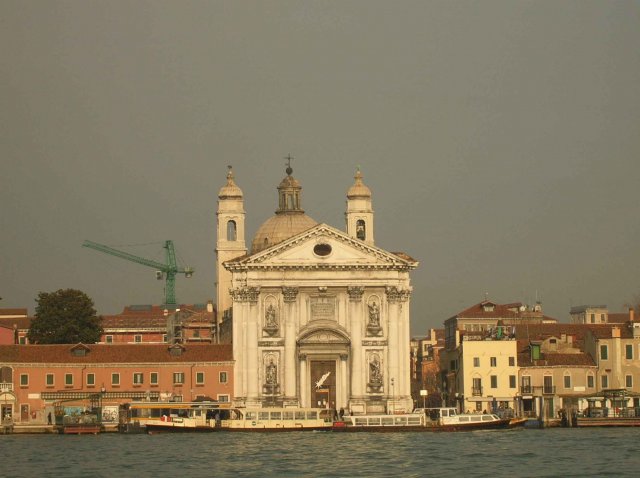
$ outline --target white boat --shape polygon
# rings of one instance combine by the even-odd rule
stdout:
[[[158,431],[186,432],[193,431],[215,431],[220,425],[222,414],[229,413],[230,404],[214,402],[133,402],[128,407],[128,417],[126,429],[145,430],[149,432]]]
[[[334,430],[339,431],[455,431],[510,428],[513,422],[507,418],[503,419],[493,414],[459,414],[454,407],[435,408],[417,409],[410,414],[345,416],[342,420],[334,423]]]
[[[319,430],[330,431],[333,427],[333,417],[335,412],[333,410],[318,408],[302,408],[287,407],[283,408],[230,408],[228,417],[223,417],[220,424],[220,431],[238,432],[245,431],[261,432],[278,431],[308,431]]]

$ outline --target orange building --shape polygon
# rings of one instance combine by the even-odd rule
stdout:
[[[216,324],[215,317],[215,309],[211,301],[205,304],[181,305],[174,309],[169,310],[163,306],[151,305],[133,305],[125,307],[122,313],[115,315],[106,315],[102,316],[103,333],[99,343],[215,343]]]
[[[16,423],[46,423],[55,405],[82,407],[87,405],[90,398],[99,394],[103,407],[117,409],[118,405],[136,400],[167,401],[190,401],[205,398],[221,401],[231,401],[233,391],[233,358],[231,345],[194,344],[154,345],[136,344],[90,345],[79,344],[75,345],[0,345],[0,396],[1,420],[10,415]]]

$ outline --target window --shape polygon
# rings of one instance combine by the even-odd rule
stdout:
[[[144,382],[144,374],[139,372],[133,374],[133,384],[136,385],[142,385]]]
[[[590,314],[590,319],[591,323],[595,323],[595,314]]]
[[[601,388],[604,389],[608,388],[608,377],[607,375],[603,375],[601,378]]]
[[[228,394],[220,395],[220,393],[217,397],[217,400],[220,402],[229,402],[229,396]]]
[[[219,373],[219,382],[222,383],[227,383],[227,372],[224,371]]]
[[[509,366],[515,366],[515,357],[509,357]]]
[[[231,220],[227,222],[227,241],[236,241],[237,239],[237,226],[235,221]]]
[[[514,375],[510,375],[509,378],[509,387],[512,388],[516,388],[517,386],[517,377]]]
[[[602,314],[601,313],[600,318],[601,323],[605,323],[606,322],[605,315],[606,314]]]
[[[631,375],[626,375],[625,378],[625,387],[628,388],[632,388],[633,386],[633,376]]]
[[[357,239],[361,240],[365,240],[366,236],[366,228],[365,221],[361,219],[358,219],[356,223],[356,235]]]
[[[65,374],[65,386],[73,386],[73,374],[69,373]]]
[[[474,357],[473,362],[474,367],[480,367],[480,358],[478,357]]]
[[[491,384],[491,388],[496,389],[494,388],[498,388],[498,377],[495,375],[491,375],[490,378]]]
[[[120,384],[120,374],[118,373],[112,373],[111,376],[111,382],[112,386],[119,386]]]
[[[19,339],[19,344],[21,345],[25,345],[26,343],[26,337],[24,336],[20,336]]]
[[[150,375],[150,384],[153,385],[158,385],[159,381],[158,383],[159,377],[158,372],[151,372]]]
[[[495,357],[491,357],[490,360],[490,366],[492,367],[496,367],[497,365],[497,358]]]
[[[105,341],[108,345],[109,344],[113,343],[113,335],[106,335],[105,337]]]
[[[193,332],[193,337],[195,338],[199,338],[200,336],[200,331],[199,329],[195,329]]]
[[[21,387],[25,387],[29,385],[29,378],[28,374],[21,374],[20,377],[20,385]]]
[[[571,376],[569,375],[565,375],[564,378],[564,388],[566,389],[570,389],[571,387]]]
[[[627,344],[626,346],[625,344],[626,359],[632,360],[633,358],[633,345],[631,344]]]
[[[196,384],[199,385],[203,385],[205,380],[205,376],[204,372],[200,371],[201,372],[196,372]]]
[[[47,375],[46,373],[46,385],[47,387],[51,387],[54,386],[54,374],[52,374],[48,373]]]
[[[588,375],[587,378],[587,387],[590,388],[594,388],[594,376],[592,375]]]
[[[142,336],[140,335],[134,335],[134,342],[137,343],[141,343],[142,341]]]
[[[93,373],[88,373],[86,377],[86,382],[89,387],[95,386],[95,374]]]
[[[165,344],[166,343],[168,339],[167,334],[164,334],[162,340]]]
[[[600,359],[603,360],[607,360],[608,358],[608,346],[606,345],[601,345],[600,348]]]
[[[184,373],[182,372],[174,372],[173,375],[173,383],[176,384],[183,384],[184,382]]]

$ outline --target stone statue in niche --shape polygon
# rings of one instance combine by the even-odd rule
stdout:
[[[380,325],[380,310],[378,304],[374,301],[368,304],[368,315],[367,332],[369,336],[379,336],[382,329]]]
[[[370,378],[369,382],[371,385],[378,386],[382,385],[383,379],[380,362],[377,356],[374,356],[369,365]]]
[[[379,308],[376,302],[374,301],[368,305],[369,311],[369,325],[372,326],[379,327],[380,325],[380,315]]]
[[[263,329],[267,335],[272,336],[276,335],[279,330],[279,326],[277,316],[276,308],[271,303],[267,308],[265,312],[265,326]]]
[[[266,368],[266,379],[265,381],[267,385],[276,385],[277,383],[277,366],[274,362],[273,358],[272,358]]]

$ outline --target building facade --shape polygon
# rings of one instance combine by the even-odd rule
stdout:
[[[92,396],[99,396],[104,406],[117,409],[118,405],[136,400],[168,401],[173,400],[191,401],[201,397],[222,401],[230,401],[233,393],[233,371],[232,348],[228,345],[189,344],[185,345],[76,345],[17,345],[0,347],[0,394],[1,420],[10,417],[17,423],[46,423],[47,416],[56,404],[84,408]]]
[[[347,192],[346,232],[318,223],[305,214],[301,204],[302,188],[289,167],[287,174],[278,187],[278,207],[275,215],[263,223],[254,237],[249,251],[245,248],[243,196],[230,171],[225,185],[219,193],[217,263],[219,312],[232,321],[231,333],[235,360],[235,402],[246,406],[293,405],[350,409],[354,413],[411,410],[409,305],[411,293],[410,272],[419,264],[406,254],[383,251],[374,244],[371,193],[358,170],[353,186]]]

